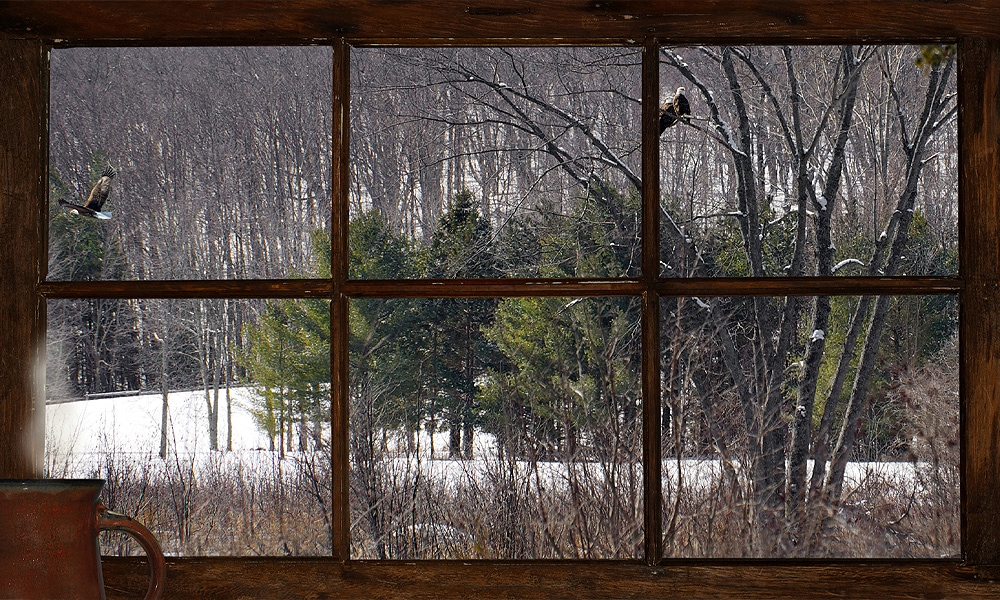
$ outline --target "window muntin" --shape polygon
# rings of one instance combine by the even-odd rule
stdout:
[[[51,53],[49,162],[49,280],[151,280],[285,278],[308,270],[313,230],[329,231],[331,187],[332,63],[330,46],[287,47],[87,48],[54,49]],[[107,164],[117,170],[104,211],[113,215],[108,221],[77,217],[56,202],[61,199],[82,205]]]

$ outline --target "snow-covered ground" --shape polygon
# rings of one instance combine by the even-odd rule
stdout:
[[[160,445],[162,395],[156,393],[132,396],[97,398],[47,405],[46,410],[46,450],[48,465],[64,465],[62,475],[80,475],[109,453],[136,456],[157,455]],[[420,473],[435,480],[453,482],[479,480],[489,476],[495,462],[480,459],[495,455],[497,445],[492,435],[478,433],[474,449],[475,461],[447,460],[448,432],[434,434],[433,439],[424,431],[417,438],[418,457],[390,459],[385,468]],[[168,447],[171,456],[204,457],[210,454],[207,405],[204,390],[169,393]],[[232,448],[234,456],[254,462],[273,463],[268,436],[257,426],[251,413],[255,392],[249,388],[232,388]],[[916,481],[915,465],[903,462],[849,463],[845,483],[851,488],[872,475],[906,490]],[[677,486],[678,471],[685,486],[709,483],[721,476],[722,468],[719,460],[665,458],[663,462],[664,485]],[[522,463],[516,468],[520,477],[540,476],[544,480],[565,480],[568,476],[566,464],[540,462],[537,473],[533,465]],[[225,449],[228,435],[225,393],[222,389],[218,439],[220,447]],[[397,433],[390,445],[402,451],[405,441]],[[598,465],[593,464],[586,467],[592,475],[602,472]],[[641,467],[636,465],[635,477],[641,477]]]
[[[46,405],[46,452],[51,455],[104,453],[110,451],[142,454],[159,451],[163,397],[159,394],[89,399]],[[183,454],[201,454],[209,451],[208,409],[204,391],[176,392],[168,394],[168,444],[171,450]],[[250,411],[253,391],[248,388],[233,388],[231,392],[232,404],[232,450],[269,449],[269,438],[257,426]],[[225,449],[228,434],[227,425],[225,390],[220,390],[219,445]]]

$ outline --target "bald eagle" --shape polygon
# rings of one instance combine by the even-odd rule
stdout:
[[[59,204],[68,207],[71,213],[104,220],[113,218],[110,212],[100,212],[109,195],[112,181],[116,174],[115,170],[108,164],[99,179],[92,189],[86,202],[82,205],[75,204],[59,198]]]
[[[659,119],[659,133],[662,135],[666,128],[674,126],[677,122],[677,118],[673,102],[664,103],[660,108]]]
[[[686,91],[684,87],[678,87],[675,94],[671,100],[665,103],[660,107],[659,120],[659,133],[662,134],[668,128],[674,126],[678,122],[691,114],[690,104],[684,93]]]
[[[691,114],[690,104],[684,93],[685,93],[686,89],[682,86],[677,88],[672,104],[673,105],[675,114],[677,118],[681,118]]]

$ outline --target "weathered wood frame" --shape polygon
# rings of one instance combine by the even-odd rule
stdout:
[[[333,428],[346,433],[347,300],[364,296],[629,295],[642,297],[643,323],[657,323],[659,297],[681,295],[746,295],[745,280],[666,280],[656,277],[658,167],[656,151],[657,43],[827,43],[955,41],[959,43],[960,276],[952,278],[842,278],[770,279],[755,282],[753,294],[959,293],[961,302],[962,559],[925,561],[661,561],[661,536],[647,534],[645,562],[376,562],[348,560],[347,437],[335,438],[333,557],[314,559],[178,558],[168,560],[167,598],[587,597],[997,597],[1000,586],[988,580],[1000,574],[1000,370],[1000,4],[992,0],[838,0],[614,0],[495,0],[475,3],[450,0],[351,0],[103,2],[38,1],[0,4],[0,292],[0,463],[0,477],[28,477],[40,474],[46,297],[326,297],[332,300]],[[331,44],[334,48],[334,183],[332,244],[336,256],[346,256],[348,56],[350,46],[373,44],[431,45],[622,44],[643,49],[643,277],[626,280],[387,282],[348,281],[344,261],[335,261],[331,280],[292,281],[46,282],[47,50],[54,45],[117,45],[260,44]],[[654,416],[659,400],[656,327],[644,327],[645,464],[658,465],[659,431]],[[139,559],[106,559],[109,598],[139,597],[145,586],[145,563]],[[659,468],[645,469],[646,505],[659,506]],[[646,531],[661,531],[659,511],[649,510],[645,522]]]

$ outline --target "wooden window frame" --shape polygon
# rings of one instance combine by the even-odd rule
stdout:
[[[169,558],[166,597],[200,598],[451,597],[799,597],[997,597],[1000,587],[1000,517],[1000,345],[1000,5],[994,0],[839,0],[715,0],[532,1],[352,0],[105,2],[36,1],[0,4],[0,289],[3,299],[0,317],[0,477],[38,477],[43,447],[45,307],[47,297],[323,297],[331,299],[333,431],[347,432],[347,302],[350,297],[388,296],[599,295],[623,293],[642,297],[643,321],[656,323],[660,297],[691,294],[746,295],[745,280],[665,280],[658,277],[656,204],[659,188],[656,123],[659,70],[656,49],[659,43],[959,43],[960,269],[958,277],[765,279],[755,281],[755,295],[958,293],[960,297],[962,526],[962,557],[952,560],[779,561],[661,560],[662,536],[646,535],[646,561],[433,561],[399,562],[349,560],[348,460],[346,435],[334,436],[334,552],[329,558]],[[349,48],[355,45],[631,45],[643,50],[643,211],[655,217],[643,219],[643,276],[632,279],[589,281],[522,280],[370,282],[348,280],[345,260],[335,261],[330,280],[90,282],[46,282],[48,49],[65,43],[76,45],[328,44],[334,46],[333,251],[346,257],[348,161],[347,115]],[[658,425],[659,387],[655,375],[658,347],[655,327],[643,328],[644,460],[647,504],[659,506]],[[108,559],[103,564],[110,598],[140,597],[147,583],[144,559]],[[659,511],[648,510],[644,530],[661,532]]]

